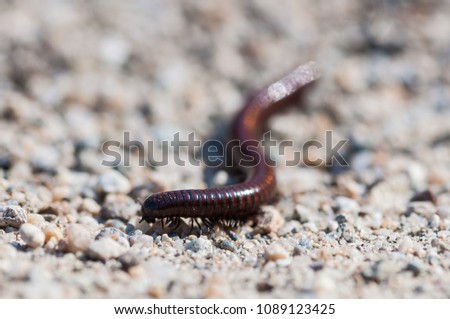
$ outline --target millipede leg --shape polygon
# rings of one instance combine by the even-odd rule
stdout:
[[[204,218],[202,219],[201,219],[203,224],[208,228],[211,228],[211,222],[208,218]]]
[[[165,220],[163,217],[161,220],[161,224],[163,233],[165,232]]]
[[[200,223],[198,219],[196,218],[194,218],[194,220],[197,225],[199,229],[200,235],[202,235],[202,228]]]
[[[180,228],[179,227],[181,223],[181,218],[177,217],[179,218],[176,218],[175,227],[174,229]]]
[[[189,236],[191,234],[194,226],[194,221],[191,217],[190,224]]]

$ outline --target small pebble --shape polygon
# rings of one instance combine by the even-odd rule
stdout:
[[[162,234],[161,239],[162,242],[165,243],[173,243],[173,240],[166,234]]]
[[[312,211],[308,208],[302,205],[296,205],[294,211],[294,215],[292,216],[302,224],[306,223],[312,220],[313,220]]]
[[[414,244],[412,240],[409,236],[405,236],[399,244],[398,249],[401,252],[405,254],[411,252],[414,246]]]
[[[265,256],[266,261],[276,261],[282,259],[288,259],[290,255],[289,254],[281,245],[277,244],[271,244],[265,249],[265,253],[264,258]]]
[[[212,277],[206,285],[206,291],[204,297],[209,299],[218,298],[226,298],[228,294],[231,298],[231,292],[225,280],[220,276],[217,275]]]
[[[31,224],[25,223],[20,226],[20,228],[19,232],[22,239],[29,247],[34,248],[40,247],[44,244],[45,240],[45,236],[43,232],[37,227]]]
[[[118,229],[113,227],[106,227],[108,228],[103,228],[95,238],[95,240],[100,240],[104,238],[110,238],[118,243],[127,249],[131,246],[129,242],[128,237],[125,233]]]
[[[263,233],[276,233],[284,224],[285,223],[285,219],[283,218],[278,210],[272,206],[263,206],[262,208],[263,214],[260,218],[260,219],[257,226]]]
[[[242,244],[242,248],[248,250],[252,250],[255,246],[255,245],[252,241],[248,240],[246,241]]]
[[[88,256],[93,259],[96,260],[106,261],[107,260],[118,257],[127,251],[127,248],[122,245],[113,239],[108,237],[93,241],[89,246],[87,252]]]
[[[363,270],[362,275],[366,280],[373,281],[379,283],[387,280],[391,276],[396,273],[400,270],[401,265],[392,261],[383,260],[376,262],[372,265]]]
[[[61,230],[54,224],[46,224],[42,229],[43,233],[44,231],[45,239],[46,244],[51,238],[55,238],[58,241],[63,238],[63,235]]]
[[[239,236],[234,232],[230,230],[229,229],[226,233],[229,235],[230,239],[234,240],[232,241],[237,241],[239,238]]]
[[[116,170],[108,170],[108,171],[99,176],[96,187],[99,190],[104,193],[120,193],[124,194],[128,193],[131,189],[131,185],[127,178]]]
[[[316,293],[320,296],[323,294],[325,296],[329,296],[337,289],[336,278],[326,273],[322,272],[318,272],[316,276],[314,278],[313,288]]]
[[[442,205],[438,207],[437,212],[440,217],[444,219],[450,219],[450,205]]]
[[[104,223],[104,227],[110,227],[118,229],[124,232],[126,232],[127,224],[125,224],[122,220],[116,219],[109,219]]]
[[[53,190],[53,200],[57,202],[61,202],[61,201],[69,199],[73,199],[74,194],[72,188],[68,186],[56,186]]]
[[[49,240],[46,239],[44,248],[45,246],[46,251],[52,251],[56,249],[58,245],[58,240],[54,237],[53,236],[49,238]],[[64,243],[62,241],[60,247],[64,247]]]
[[[229,250],[227,251],[235,252],[237,248],[236,248],[235,244],[232,241],[225,239],[218,243],[218,247],[222,249]]]
[[[431,218],[433,215],[437,213],[437,208],[430,202],[410,202],[408,205],[407,210],[404,214],[409,217],[412,213],[414,213],[423,216],[427,218]]]
[[[39,211],[39,213],[45,215],[50,214],[48,215],[64,216],[69,214],[70,210],[69,205],[67,201],[64,201],[60,202],[53,202],[51,203],[46,207]]]
[[[120,36],[116,35],[107,35],[100,38],[99,44],[99,56],[103,62],[112,66],[118,67],[123,64],[128,60],[131,50],[131,46],[125,39]]]
[[[299,246],[300,246],[306,249],[312,249],[313,245],[311,240],[309,239],[303,239],[299,241]]]
[[[214,185],[219,185],[217,186],[223,185],[226,183],[229,177],[229,174],[224,170],[220,170],[215,174],[213,179]]]
[[[148,235],[142,234],[138,235],[134,235],[130,237],[130,241],[132,246],[134,247],[141,248],[152,248],[154,245],[154,241],[153,237]]]
[[[98,216],[100,212],[101,206],[94,200],[90,198],[84,198],[82,202],[79,207],[80,212],[81,211],[84,211],[94,216]]]
[[[337,208],[340,214],[354,214],[358,212],[360,208],[357,202],[354,200],[350,198],[342,196],[338,196],[335,200],[337,205]]]
[[[179,239],[174,241],[173,246],[178,252],[180,252],[184,251],[184,245],[183,240]]]
[[[3,227],[10,226],[18,228],[23,224],[27,222],[27,211],[21,207],[17,205],[8,205],[6,206],[0,206],[0,227]]]
[[[101,209],[100,213],[103,219],[119,219],[125,221],[127,221],[134,216],[135,216],[140,208],[133,199],[125,195],[121,194],[109,194],[106,198],[104,203]]]
[[[57,149],[52,147],[52,145],[46,145],[42,146],[32,154],[30,160],[34,172],[44,172],[52,175],[56,173],[55,167],[57,167],[60,160],[60,155]]]
[[[410,178],[414,188],[419,188],[419,189],[426,185],[427,172],[425,168],[422,164],[416,163],[411,163],[407,168],[407,172]],[[432,193],[426,194],[426,190],[423,195],[425,196],[423,197],[433,197]]]
[[[89,231],[82,225],[78,224],[71,224],[66,227],[67,245],[67,250],[70,252],[75,253],[79,251],[83,252],[87,250],[89,246],[92,241]]]
[[[404,271],[408,271],[412,273],[414,277],[416,277],[423,271],[423,267],[420,263],[416,262],[409,262],[404,269]]]
[[[280,236],[285,236],[289,234],[297,233],[301,226],[300,222],[296,220],[291,220],[283,225],[278,231],[277,234]]]
[[[142,258],[139,254],[139,253],[135,251],[129,250],[118,257],[118,261],[122,264],[122,266],[126,271],[130,268],[138,265],[142,262]]]
[[[133,245],[136,241],[139,236],[142,236],[143,232],[142,231],[138,229],[135,229],[128,233],[129,239],[130,244]]]
[[[32,213],[27,215],[27,222],[36,226],[39,226],[45,223],[45,220],[43,216],[38,214]]]
[[[93,233],[97,231],[101,226],[96,219],[89,215],[83,215],[79,217],[77,222],[82,225],[91,232]]]
[[[0,260],[13,260],[17,255],[17,249],[12,246],[12,245],[4,243],[0,243]]]
[[[190,250],[194,252],[197,252],[209,249],[211,246],[211,242],[202,238],[198,238],[193,240],[192,240],[185,245],[186,249]]]
[[[12,160],[11,162],[11,157],[7,154],[0,154],[0,169],[4,169],[7,170],[11,168]]]
[[[434,215],[429,219],[429,224],[427,225],[431,228],[438,228],[440,224],[440,219],[439,215],[436,214]]]

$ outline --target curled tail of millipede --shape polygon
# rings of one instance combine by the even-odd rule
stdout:
[[[263,152],[257,144],[260,136],[263,123],[271,114],[279,110],[281,105],[286,103],[288,99],[298,93],[308,84],[314,81],[319,77],[319,73],[314,62],[310,62],[300,66],[282,78],[261,90],[245,105],[236,117],[232,127],[231,135],[239,141],[239,155],[234,163],[236,164],[242,157],[251,158],[247,163],[251,166],[246,181],[235,185],[206,189],[193,189],[179,190],[157,193],[149,196],[141,206],[142,220],[153,222],[160,219],[163,223],[167,221],[176,227],[180,222],[180,218],[190,218],[197,223],[200,219],[207,227],[212,227],[216,224],[224,226],[232,226],[246,219],[257,211],[259,207],[273,199],[276,191],[276,178],[274,168],[265,157]]]

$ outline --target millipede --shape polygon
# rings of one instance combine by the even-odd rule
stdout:
[[[230,136],[239,141],[238,159],[243,157],[250,158],[251,168],[247,170],[247,178],[241,183],[206,189],[188,189],[163,192],[153,194],[146,198],[141,208],[142,220],[153,223],[160,219],[164,228],[166,221],[170,227],[177,228],[180,224],[181,218],[191,218],[191,231],[195,220],[195,222],[201,230],[200,220],[207,228],[212,228],[216,225],[223,227],[234,227],[253,216],[257,213],[261,205],[269,203],[276,195],[276,179],[275,170],[266,157],[263,150],[255,142],[259,140],[262,129],[269,116],[278,111],[293,98],[299,96],[309,84],[318,79],[320,75],[315,62],[311,61],[296,68],[282,78],[260,90],[247,101],[232,123]]]

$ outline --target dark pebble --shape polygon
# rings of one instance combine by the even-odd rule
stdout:
[[[234,232],[230,230],[228,230],[227,233],[231,240],[232,239],[233,241],[237,241],[239,239],[238,235]]]
[[[436,204],[436,197],[430,190],[426,190],[415,194],[410,200],[410,202],[431,202],[434,204]]]
[[[118,260],[121,264],[123,269],[126,270],[139,264],[142,262],[142,257],[138,254],[136,252],[128,251],[118,257]]]
[[[225,239],[226,240],[221,241],[218,245],[219,248],[233,252],[234,252],[236,251],[236,247],[233,242],[230,241]]]

